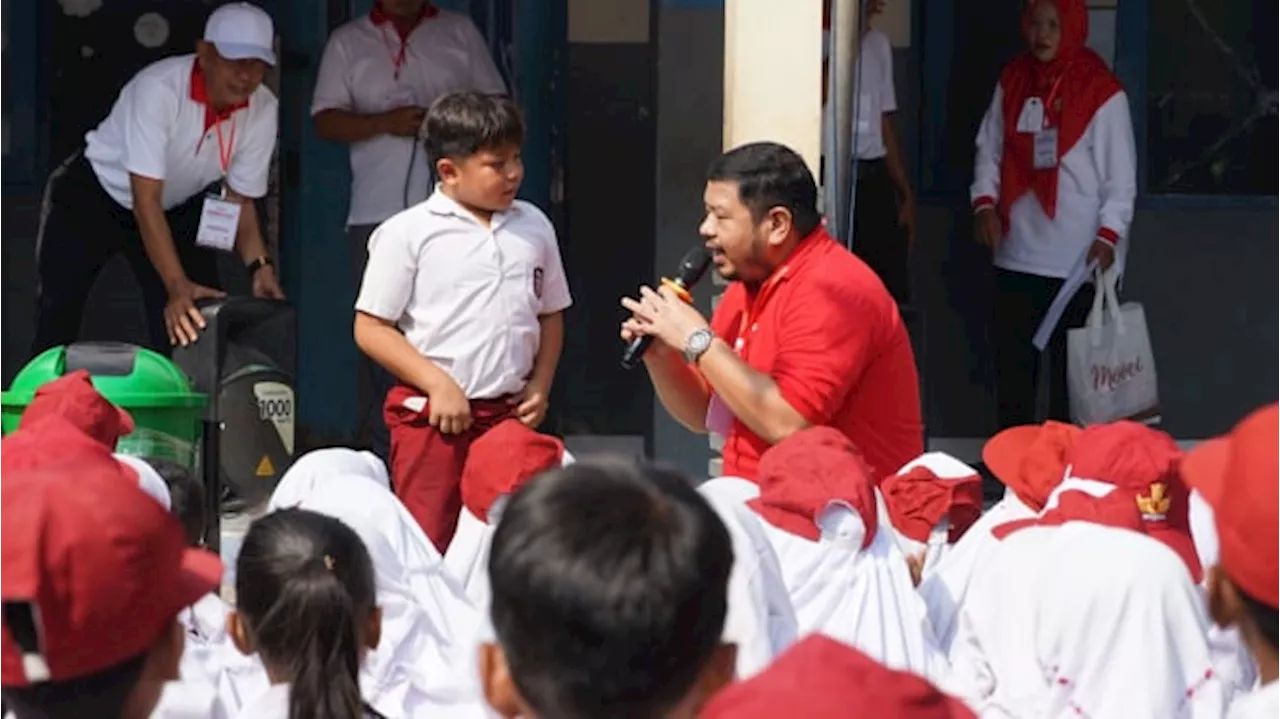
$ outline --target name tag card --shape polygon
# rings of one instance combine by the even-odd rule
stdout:
[[[1017,132],[1026,134],[1037,133],[1043,129],[1044,119],[1044,108],[1042,100],[1036,97],[1031,97],[1026,100],[1020,112],[1016,128]]]
[[[238,202],[226,200],[213,195],[204,198],[196,240],[196,246],[223,251],[233,251],[242,207]]]
[[[1057,166],[1058,156],[1058,132],[1056,128],[1042,129],[1035,133],[1033,143],[1033,167],[1038,170],[1051,169]]]

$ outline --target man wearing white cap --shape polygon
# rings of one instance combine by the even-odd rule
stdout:
[[[267,67],[275,64],[273,23],[267,13],[252,4],[239,2],[223,5],[211,14],[195,53],[163,59],[144,68],[125,85],[107,117],[85,136],[86,144],[51,173],[37,245],[38,307],[34,352],[76,340],[87,295],[99,270],[117,253],[123,253],[137,279],[144,302],[153,349],[192,343],[204,324],[194,302],[219,297],[216,252],[237,250],[252,277],[255,296],[281,299],[283,295],[264,242],[253,200],[264,196],[277,132],[277,99],[262,83]]]

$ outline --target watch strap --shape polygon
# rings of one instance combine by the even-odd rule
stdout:
[[[262,256],[255,259],[246,264],[246,269],[251,277],[263,268],[269,266],[274,266],[274,261],[268,256]]]

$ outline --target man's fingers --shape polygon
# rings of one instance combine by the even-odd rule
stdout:
[[[226,292],[198,284],[192,285],[192,295],[193,299],[220,299],[226,297]]]
[[[206,322],[198,308],[191,304],[185,311],[185,316],[190,319],[194,326],[202,329],[206,326]]]

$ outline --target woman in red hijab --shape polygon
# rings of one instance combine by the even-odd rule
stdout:
[[[1044,421],[1034,415],[1039,356],[1031,341],[1055,296],[1078,263],[1097,261],[1102,269],[1123,267],[1136,190],[1136,160],[1128,100],[1118,80],[1096,53],[1084,46],[1089,27],[1085,0],[1030,0],[1023,13],[1022,25],[1029,49],[1005,66],[978,133],[974,183],[971,188],[976,240],[991,248],[996,267],[992,337],[997,377],[998,417],[1001,427]],[[1048,344],[1049,419],[1068,420],[1066,377],[1066,328],[1084,324],[1092,300],[1093,288],[1087,284],[1074,296]]]

